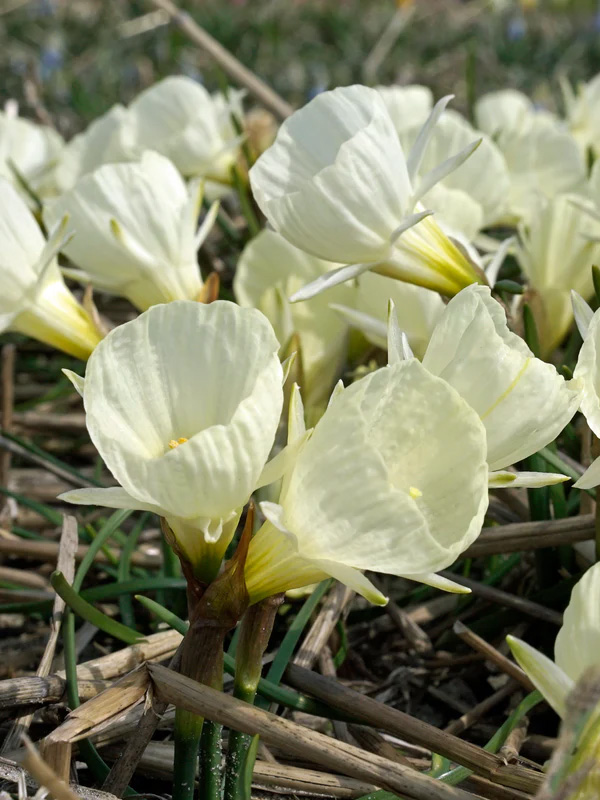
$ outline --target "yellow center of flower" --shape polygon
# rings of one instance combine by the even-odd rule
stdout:
[[[169,441],[168,445],[170,449],[174,449],[178,447],[180,445],[188,441],[188,439],[184,437],[181,437],[177,439],[178,440],[173,439]]]
[[[422,493],[418,488],[414,487],[410,487],[409,490],[409,494],[411,498],[415,500],[422,496]]]

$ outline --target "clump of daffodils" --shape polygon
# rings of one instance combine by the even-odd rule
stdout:
[[[593,83],[568,98],[565,120],[507,89],[479,98],[472,123],[424,86],[370,88],[354,85],[322,93],[276,128],[256,108],[250,125],[239,91],[212,94],[192,79],[175,75],[147,88],[126,106],[115,106],[70,141],[7,113],[0,117],[0,265],[4,290],[0,297],[0,324],[88,360],[84,375],[69,373],[84,402],[88,431],[116,484],[109,488],[72,490],[62,499],[79,504],[152,511],[161,517],[166,537],[194,578],[207,585],[218,575],[246,504],[255,494],[262,516],[249,548],[243,574],[250,604],[333,575],[377,604],[385,600],[366,573],[382,571],[458,592],[458,586],[440,575],[475,541],[484,523],[490,489],[545,486],[567,480],[564,474],[530,471],[522,462],[556,440],[580,409],[599,437],[598,316],[586,303],[594,297],[592,269],[600,253],[600,169],[586,167],[594,146]],[[112,325],[108,294],[128,299],[130,320],[106,333],[89,295],[94,287]],[[562,351],[576,320],[584,341],[571,381],[556,370],[577,343]],[[519,335],[532,310],[541,346]],[[577,487],[600,484],[600,468],[595,461]],[[65,280],[85,287],[83,305],[78,303]],[[205,202],[218,194],[223,204]]]
[[[59,496],[67,504],[153,513],[186,578],[189,624],[177,667],[186,677],[222,690],[224,637],[239,624],[233,696],[252,703],[275,616],[284,594],[335,578],[374,605],[388,602],[375,575],[395,576],[448,592],[469,592],[447,569],[458,569],[481,533],[545,487],[556,516],[587,512],[578,492],[600,486],[600,456],[579,470],[578,434],[596,457],[600,451],[600,138],[600,77],[573,89],[563,80],[563,115],[510,88],[479,97],[468,120],[449,96],[437,99],[427,86],[346,86],[321,93],[281,123],[237,89],[214,93],[189,77],[173,76],[148,87],[126,105],[115,105],[68,142],[51,129],[18,117],[12,101],[0,115],[0,331],[26,335],[88,363],[64,371],[82,398],[88,435],[110,478],[102,487],[72,489]],[[600,675],[600,564],[593,565],[574,587],[551,659],[516,637],[507,637],[515,658],[568,729],[580,696]],[[174,798],[191,800],[202,719],[178,706],[175,720]],[[599,705],[587,714],[566,776],[599,755]],[[242,733],[231,732],[224,796],[236,797],[240,766],[250,775],[252,754]],[[486,531],[483,539],[499,542],[499,531]]]

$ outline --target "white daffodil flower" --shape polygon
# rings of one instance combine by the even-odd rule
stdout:
[[[517,222],[521,220],[531,222],[536,212],[540,197],[550,199],[560,193],[584,191],[587,173],[584,153],[575,139],[558,119],[547,111],[537,110],[526,96],[511,89],[483,96],[476,106],[475,116],[478,127],[493,137],[506,161],[510,177],[510,190],[508,199],[509,221]]]
[[[543,350],[541,355],[548,356],[561,343],[573,322],[571,289],[587,299],[593,294],[593,287],[591,267],[600,260],[600,245],[596,239],[600,234],[600,223],[592,218],[593,205],[584,198],[576,195],[558,195],[551,199],[539,199],[529,222],[519,225],[519,242],[515,249],[515,255],[527,279],[531,291],[528,300],[534,312]]]
[[[580,401],[580,381],[565,381],[552,365],[537,359],[520,337],[508,329],[505,312],[486,287],[471,286],[459,293],[446,307],[433,333],[422,364],[432,373],[446,380],[478,414],[486,429],[488,450],[487,459],[490,467],[492,485],[546,485],[566,478],[552,474],[535,477],[528,473],[519,484],[496,473],[536,452],[557,437],[576,412]]]
[[[515,637],[508,635],[507,639],[514,657],[536,687],[559,716],[565,717],[567,697],[577,682],[589,667],[600,666],[600,563],[596,563],[583,576],[573,588],[570,601],[565,612],[562,625],[556,638],[553,661],[529,645]]]
[[[371,343],[383,349],[387,348],[387,322],[389,302],[393,301],[401,328],[406,337],[412,352],[421,359],[424,354],[432,333],[446,306],[438,293],[407,283],[390,279],[368,271],[357,278],[351,299],[352,305],[344,305],[339,302],[330,302],[330,307],[342,315],[350,325],[360,330]],[[333,291],[326,295],[327,300],[332,300]]]
[[[260,157],[249,173],[255,199],[274,229],[296,246],[324,260],[348,265],[333,270],[293,296],[293,300],[305,300],[317,293],[369,270],[451,295],[473,282],[485,282],[485,278],[460,248],[446,236],[419,201],[436,184],[463,162],[477,146],[477,140],[421,177],[420,166],[433,129],[449,98],[440,101],[423,127],[409,155],[405,157],[394,126],[380,92],[363,86],[349,86],[322,93],[284,122],[273,145]]]
[[[201,177],[228,184],[230,178],[230,171],[238,156],[241,138],[234,133],[230,118],[231,108],[239,107],[239,94],[234,94],[230,104],[223,101],[221,97],[213,98],[199,83],[185,76],[172,76],[151,86],[135,98],[128,108],[132,149],[139,154],[145,150],[153,150],[167,156],[185,177]]]
[[[83,388],[86,422],[91,438],[106,465],[120,485],[112,488],[76,489],[60,496],[71,503],[153,511],[166,519],[175,540],[176,547],[202,581],[214,578],[237,523],[241,510],[254,489],[272,446],[283,403],[282,371],[277,354],[279,346],[270,324],[260,312],[220,300],[208,305],[185,301],[156,306],[110,332],[88,362]],[[76,376],[76,386],[84,380]]]
[[[80,270],[64,270],[69,276],[115,294],[126,297],[141,311],[155,304],[181,299],[197,299],[202,285],[196,253],[211,228],[217,209],[215,204],[197,232],[197,223],[201,200],[201,185],[194,183],[188,189],[172,162],[156,153],[146,152],[139,162],[105,165],[80,179],[75,187],[47,206],[43,215],[48,225],[53,225],[65,215],[69,216],[68,229],[75,233],[62,251]]]
[[[15,115],[0,111],[0,174],[7,179],[29,200],[29,196],[21,184],[22,179],[28,188],[39,194],[43,192],[45,182],[64,146],[63,138],[50,127],[40,125]]]
[[[600,149],[600,73],[588,82],[579,84],[575,92],[566,79],[561,82],[567,123],[572,134],[584,149],[591,148],[597,159]]]
[[[513,89],[503,89],[482,95],[475,104],[475,119],[477,127],[496,140],[501,140],[509,133],[528,125],[538,112],[545,116],[547,112],[537,110],[529,97],[520,91]]]
[[[115,105],[107,112],[93,121],[86,130],[69,141],[62,151],[56,165],[48,179],[54,194],[60,194],[72,188],[79,179],[104,164],[128,161],[134,157],[130,144],[131,136],[128,129],[129,119],[127,109],[120,105]]]
[[[332,576],[378,604],[386,600],[363,574],[362,570],[380,571],[438,585],[441,580],[432,573],[449,565],[479,535],[488,501],[485,430],[477,415],[449,384],[427,372],[415,358],[373,372],[334,395],[327,410],[312,432],[304,433],[302,413],[292,408],[290,445],[301,443],[283,480],[279,503],[261,503],[267,521],[250,543],[245,575],[251,602]]]
[[[59,269],[56,256],[64,241],[66,220],[59,221],[46,241],[33,215],[15,188],[5,179],[0,177],[0,331],[11,330],[19,332],[85,360],[103,337],[90,316],[76,300],[65,284]]]
[[[299,288],[328,270],[331,265],[295,247],[274,231],[264,230],[247,244],[238,261],[233,286],[237,302],[243,306],[257,308],[265,314],[273,326],[284,352],[291,336],[296,333],[299,338],[302,373],[302,386],[307,406],[312,407],[326,403],[335,382],[340,375],[347,355],[348,325],[328,304],[333,300],[345,305],[353,302],[354,288],[348,285],[340,285],[324,296],[319,295],[304,303],[291,305],[287,298]]]
[[[461,151],[474,141],[480,140],[479,146],[467,160],[433,187],[423,198],[423,204],[434,211],[438,220],[443,222],[447,229],[457,231],[472,241],[482,228],[494,225],[502,221],[507,214],[510,179],[507,164],[498,147],[488,135],[477,130],[458,112],[445,110],[432,132],[430,141],[421,166],[421,173],[427,173],[454,153]],[[419,132],[419,126],[408,127],[405,122],[403,128],[397,129],[404,152],[408,152],[415,142]],[[481,180],[482,174],[486,174],[486,180]]]
[[[414,84],[404,86],[396,85],[384,86],[380,85],[376,87],[384,102],[396,130],[399,134],[421,128],[427,120],[433,108],[433,94],[430,88],[422,85]]]

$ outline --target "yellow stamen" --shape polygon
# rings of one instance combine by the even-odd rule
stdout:
[[[410,487],[409,490],[409,494],[411,498],[415,500],[422,496],[422,493],[418,488],[414,487]]]
[[[179,439],[175,440],[176,439],[171,439],[168,444],[168,445],[170,449],[174,449],[180,445],[188,441],[188,439],[184,437],[180,437]]]

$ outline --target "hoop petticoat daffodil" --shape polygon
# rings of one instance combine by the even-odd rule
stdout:
[[[423,366],[449,383],[477,413],[485,426],[488,451],[487,457],[494,485],[543,485],[567,478],[550,474],[529,474],[516,484],[518,473],[511,482],[510,473],[494,474],[538,451],[556,438],[577,411],[581,395],[580,380],[565,381],[553,366],[536,358],[521,338],[508,329],[505,312],[486,286],[469,286],[450,301],[434,331],[423,360]]]
[[[434,104],[433,94],[430,88],[419,84],[410,84],[408,85],[379,85],[375,87],[381,96],[395,128],[398,133],[402,134],[416,127],[420,128],[427,121]]]
[[[64,146],[63,138],[50,126],[37,124],[18,115],[0,111],[0,175],[7,178],[22,195],[26,202],[31,203],[32,198],[24,189],[20,181],[25,181],[28,188],[39,194],[43,193],[45,183]]]
[[[50,345],[78,358],[86,359],[102,338],[102,332],[98,330],[91,317],[77,301],[65,284],[59,269],[56,256],[64,241],[67,219],[59,220],[46,241],[32,213],[14,187],[4,177],[0,180],[0,329],[17,331]]]
[[[582,389],[580,410],[584,415],[589,426],[596,437],[600,437],[600,309],[593,313],[582,298],[574,296],[573,301],[576,319],[581,333],[584,339],[574,372],[574,377],[581,381]],[[600,457],[597,457],[574,486],[580,489],[587,489],[592,488],[600,484]]]
[[[526,296],[535,316],[543,356],[548,356],[560,345],[573,322],[571,295],[572,289],[588,300],[593,294],[592,267],[600,258],[600,223],[594,218],[595,208],[590,200],[581,196],[569,194],[559,194],[549,199],[539,198],[528,224],[522,223],[519,227],[519,242],[515,250],[516,257],[525,275],[530,290]],[[591,180],[590,188],[595,184]]]
[[[475,107],[475,117],[477,126],[494,139],[505,158],[510,177],[510,189],[508,197],[509,212],[505,221],[512,223],[520,221],[530,222],[534,217],[540,197],[553,198],[556,194],[584,191],[587,172],[583,150],[561,120],[548,111],[536,108],[531,100],[520,92],[509,89],[490,93],[480,98]]]
[[[72,138],[64,147],[56,164],[49,177],[50,194],[58,195],[70,189],[84,175],[107,163],[117,163],[132,160],[134,156],[129,147],[128,116],[126,107],[117,104],[91,122],[85,130]]]
[[[349,265],[330,272],[296,294],[294,300],[307,299],[326,288],[354,277],[370,269],[390,277],[414,283],[451,295],[473,282],[485,282],[485,278],[460,249],[447,237],[419,203],[421,197],[469,156],[477,146],[477,141],[417,180],[419,169],[432,129],[450,98],[440,101],[421,130],[409,155],[405,157],[394,126],[379,91],[362,86],[349,86],[322,93],[283,123],[273,144],[258,160],[249,173],[255,200],[273,227],[294,245],[324,260]]]
[[[168,77],[151,86],[136,97],[128,107],[128,131],[131,137],[130,149],[139,155],[145,150],[153,150],[167,156],[184,176],[206,178],[211,180],[229,182],[231,168],[237,159],[242,138],[236,134],[231,123],[231,112],[239,108],[239,93],[233,92],[229,103],[220,95],[212,97],[202,85],[188,77],[179,75]]]
[[[553,661],[528,644],[513,636],[508,636],[507,639],[514,657],[536,687],[560,717],[565,717],[567,696],[586,670],[593,666],[600,666],[600,563],[596,563],[583,576],[573,588],[569,604],[565,612],[562,626],[556,638],[554,651],[555,657]]]
[[[155,304],[181,299],[197,299],[202,287],[196,252],[210,231],[217,209],[215,203],[197,231],[197,223],[202,194],[201,184],[192,183],[188,189],[172,162],[157,153],[146,152],[137,163],[108,164],[81,178],[74,187],[48,206],[44,212],[44,218],[50,226],[66,214],[69,218],[68,229],[75,233],[62,250],[80,270],[65,270],[66,274],[79,280],[90,282],[96,287],[127,298],[141,311]]]
[[[439,585],[440,579],[431,573],[448,566],[479,535],[488,500],[485,431],[477,415],[446,382],[430,374],[414,359],[378,370],[337,393],[312,432],[305,433],[296,393],[290,416],[290,446],[296,450],[284,478],[278,503],[261,503],[267,521],[251,541],[245,575],[251,602],[333,576],[377,604],[386,600],[361,571],[370,569]]]
[[[74,503],[153,511],[165,518],[172,531],[178,552],[190,563],[199,580],[214,578],[237,523],[241,509],[254,489],[272,446],[283,402],[282,371],[277,354],[279,346],[270,324],[260,312],[223,301],[205,305],[186,300],[154,307],[109,333],[88,363],[84,380],[75,376],[74,382],[82,389],[88,430],[95,446],[120,486],[109,488],[79,489],[62,494],[61,499]]]

